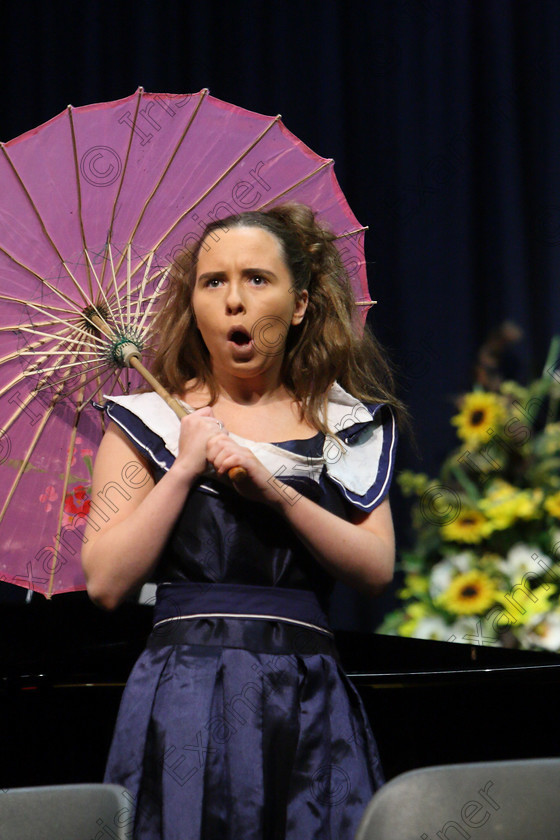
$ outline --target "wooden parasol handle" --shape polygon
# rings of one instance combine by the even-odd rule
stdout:
[[[167,390],[158,382],[143,364],[138,355],[131,355],[128,360],[128,365],[134,368],[152,387],[174,412],[179,419],[190,413],[178,400],[171,396]],[[247,476],[247,471],[242,467],[232,467],[228,472],[228,477],[233,481],[244,480]]]
[[[121,347],[122,365],[134,368],[174,412],[179,419],[191,413],[185,407],[166,390],[142,363],[139,350],[131,343],[126,342],[125,346]],[[97,329],[110,339],[114,339],[115,337],[109,325],[96,314],[90,312],[87,317],[89,321],[95,325]],[[228,472],[228,477],[233,481],[243,480],[248,476],[245,469],[241,467],[232,467]]]

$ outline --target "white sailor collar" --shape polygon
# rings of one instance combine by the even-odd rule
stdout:
[[[230,437],[240,445],[249,448],[271,473],[281,479],[308,477],[317,482],[324,468],[331,479],[353,494],[363,497],[377,480],[382,460],[384,472],[389,466],[387,482],[392,471],[396,433],[393,414],[383,425],[378,411],[382,406],[378,404],[367,406],[344,390],[337,382],[329,390],[327,408],[327,424],[343,442],[343,448],[334,435],[325,436],[322,455],[317,457],[301,454],[272,443],[252,441],[230,432]],[[124,408],[140,420],[142,424],[162,440],[165,448],[174,458],[178,454],[179,424],[175,413],[154,391],[124,396],[106,395],[106,400]],[[109,408],[108,413],[141,448],[145,446]],[[147,452],[160,467],[168,469],[172,460],[157,458],[151,452]]]

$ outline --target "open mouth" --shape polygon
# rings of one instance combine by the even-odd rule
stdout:
[[[232,342],[237,346],[245,346],[251,344],[251,336],[245,328],[241,327],[233,327],[228,333],[228,340]]]

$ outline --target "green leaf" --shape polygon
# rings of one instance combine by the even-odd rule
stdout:
[[[470,500],[475,504],[477,503],[481,496],[478,488],[472,480],[468,478],[464,470],[456,463],[450,466],[450,470],[453,475]]]
[[[543,379],[547,377],[549,369],[554,366],[558,360],[560,355],[560,335],[557,335],[552,338],[548,353],[541,376]]]

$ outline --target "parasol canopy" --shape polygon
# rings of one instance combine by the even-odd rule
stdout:
[[[130,497],[138,480],[132,466],[91,499],[92,460],[104,430],[104,415],[94,407],[104,394],[126,394],[142,384],[142,377],[126,364],[131,352],[149,362],[157,339],[150,333],[150,319],[159,296],[165,289],[169,265],[184,251],[190,249],[207,223],[246,210],[266,209],[289,200],[308,204],[337,235],[336,243],[351,278],[363,325],[370,302],[364,258],[364,230],[353,214],[336,180],[332,160],[321,158],[285,128],[280,119],[251,112],[212,97],[206,89],[189,95],[149,94],[141,89],[123,100],[72,108],[0,147],[0,579],[48,595],[86,589],[80,561],[86,515],[105,523],[119,508],[119,500]]]

